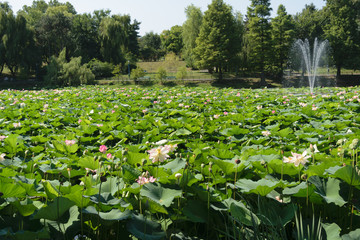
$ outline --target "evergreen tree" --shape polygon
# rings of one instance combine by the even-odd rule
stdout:
[[[358,28],[357,19],[357,14],[356,3],[350,0],[327,0],[327,4],[325,8],[325,11],[328,21],[324,26],[324,30],[326,39],[329,40],[332,50],[334,60],[337,70],[337,78],[339,78],[341,74],[341,68],[345,66],[353,67],[354,61],[360,52],[359,50],[360,44],[360,33]]]
[[[202,24],[203,17],[203,13],[202,13],[200,8],[193,6],[195,5],[189,5],[185,10],[187,20],[184,22],[183,27],[182,37],[184,46],[183,52],[183,56],[188,66],[192,68],[195,68],[195,62],[194,49],[196,46],[196,39],[198,36],[200,32],[200,28]]]
[[[214,68],[220,73],[219,78],[222,79],[222,72],[228,70],[233,63],[240,49],[240,35],[236,26],[236,19],[232,13],[232,9],[229,5],[225,4],[223,0],[213,0],[211,4],[208,6],[208,10],[205,12],[199,35],[196,41],[196,46],[194,50],[197,60],[197,65],[199,68],[208,69],[211,73]]]
[[[279,5],[277,13],[277,16],[273,19],[271,23],[272,27],[272,44],[273,42],[272,60],[273,72],[276,76],[281,77],[284,69],[284,65],[288,59],[288,54],[292,44],[294,40],[294,28],[295,24],[293,19],[291,15],[287,14],[286,9],[284,5]]]
[[[270,13],[271,10],[270,5],[270,0],[252,0],[250,7],[248,7],[247,17],[248,19],[247,26],[248,30],[247,34],[247,38],[251,40],[249,42],[250,54],[249,59],[252,69],[261,73],[261,85],[266,85],[265,76],[265,69],[266,65],[270,62],[271,50],[271,36]]]

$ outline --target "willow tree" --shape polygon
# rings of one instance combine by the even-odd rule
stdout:
[[[219,77],[221,81],[223,71],[228,71],[235,60],[240,49],[240,35],[237,27],[237,23],[234,15],[233,15],[231,6],[225,4],[223,0],[213,0],[204,14],[203,22],[201,26],[199,35],[196,41],[196,46],[194,50],[197,60],[197,66],[203,69],[207,69],[211,72],[214,70],[219,73]]]
[[[188,6],[185,10],[186,16],[187,18],[182,27],[183,29],[182,34],[182,38],[184,46],[183,52],[183,56],[188,66],[192,68],[195,68],[195,61],[194,50],[196,46],[196,38],[199,36],[200,30],[202,23],[203,18],[203,14],[200,8],[196,7],[193,4]]]

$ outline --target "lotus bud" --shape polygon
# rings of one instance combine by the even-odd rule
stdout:
[[[202,170],[205,166],[205,164],[203,162],[201,165]]]

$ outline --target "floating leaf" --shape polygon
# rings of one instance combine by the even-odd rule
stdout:
[[[40,209],[33,217],[35,218],[33,219],[45,219],[53,221],[60,219],[63,214],[68,211],[71,207],[75,205],[73,202],[66,198],[62,197],[57,197],[59,198],[55,198],[53,202],[49,205]]]

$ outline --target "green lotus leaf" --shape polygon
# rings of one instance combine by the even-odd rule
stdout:
[[[170,169],[172,173],[178,172],[179,170],[184,169],[185,165],[186,165],[186,161],[185,160],[180,158],[177,158],[173,160],[164,165],[161,166],[161,168],[168,169]]]
[[[355,186],[359,186],[360,184],[360,177],[357,173],[356,169],[351,166],[347,165],[343,167],[337,166],[328,168],[326,171],[327,172],[334,177],[338,178],[344,181],[350,185]]]
[[[149,159],[149,155],[145,153],[140,153],[128,152],[127,156],[126,154],[127,159],[127,163],[129,163],[130,165],[137,166],[135,165],[139,163],[141,164],[143,160],[147,160]]]
[[[242,202],[238,201],[232,201],[230,205],[230,212],[233,217],[239,222],[242,224],[249,226],[259,225],[260,223],[260,219],[245,206]]]
[[[201,201],[197,200],[189,200],[183,210],[183,214],[192,222],[199,223],[206,223],[208,220],[208,210],[205,203]]]
[[[6,198],[15,197],[19,198],[24,196],[26,192],[24,188],[19,184],[18,183],[14,183],[4,182],[4,180],[0,179],[0,191],[2,194],[1,198]]]
[[[316,188],[315,192],[325,199],[324,200],[328,203],[333,203],[341,207],[345,204],[346,204],[346,202],[339,193],[340,191],[340,180],[331,177],[327,179],[326,183],[324,182],[326,181],[321,179],[317,176],[313,176],[308,179],[310,183],[314,184]]]
[[[242,192],[247,193],[253,193],[258,194],[262,196],[265,196],[273,190],[279,185],[279,182],[277,181],[273,181],[265,179],[262,179],[258,181],[253,181],[249,179],[241,179],[237,181],[235,185],[240,188]]]
[[[127,219],[131,217],[131,211],[129,210],[127,210],[123,212],[118,209],[112,209],[111,211],[107,212],[98,212],[95,207],[91,206],[90,206],[82,210],[84,214],[89,214],[99,216],[102,220],[109,221],[121,221]]]
[[[25,217],[28,216],[29,216],[35,212],[38,208],[33,204],[33,201],[28,198],[22,201],[17,200],[17,201],[10,203],[13,205],[14,205],[21,215]]]
[[[175,134],[177,136],[186,136],[192,134],[192,132],[184,128],[182,128],[175,131],[175,132],[170,135],[171,136]]]
[[[221,169],[226,175],[230,175],[236,172],[240,172],[244,170],[247,166],[247,165],[249,165],[244,162],[239,163],[241,164],[237,164],[236,165],[235,160],[219,160],[215,159],[213,160],[214,164],[215,164],[221,168]]]
[[[47,181],[42,181],[43,186],[46,194],[49,199],[56,199],[54,198],[59,197],[60,193],[52,184],[51,182]]]
[[[153,240],[157,240],[164,239],[166,235],[164,231],[161,230],[161,225],[158,223],[146,218],[142,215],[134,215],[131,220],[127,223],[127,228],[129,232],[133,234],[136,238],[140,239]]]
[[[359,228],[355,230],[350,232],[350,233],[343,235],[341,237],[342,240],[356,240],[360,239],[360,228]]]
[[[126,164],[122,166],[122,176],[124,181],[128,183],[134,183],[137,178],[141,175],[141,172],[138,170],[134,168],[127,164]]]
[[[297,176],[299,172],[299,168],[294,166],[294,164],[285,163],[281,160],[279,159],[276,159],[269,161],[268,166],[277,173],[279,174],[283,173],[281,174],[292,176]],[[278,156],[280,157],[279,154]]]
[[[249,129],[237,127],[232,127],[234,128],[227,128],[221,131],[220,130],[220,135],[221,134],[228,137],[232,136],[236,136],[238,139],[241,135],[242,136],[249,133],[250,131]]]
[[[144,185],[143,186],[140,191],[140,195],[143,196],[147,197],[157,203],[166,207],[169,207],[173,202],[174,198],[183,196],[182,195],[182,190],[178,190],[167,188],[162,187],[159,183],[148,183]]]
[[[80,158],[80,159],[78,163],[78,165],[84,168],[88,168],[94,170],[98,169],[99,167],[99,162],[98,160],[94,160],[94,157],[88,156],[87,156]]]
[[[53,221],[59,220],[62,216],[64,214],[73,206],[76,205],[72,201],[66,198],[62,197],[59,197],[54,199],[54,201],[47,206],[40,209],[38,212],[34,214],[33,218],[36,219],[45,219]]]
[[[326,233],[327,239],[330,240],[342,240],[342,238],[340,236],[341,228],[335,223],[330,224],[328,223],[323,223],[322,226],[324,229]]]

